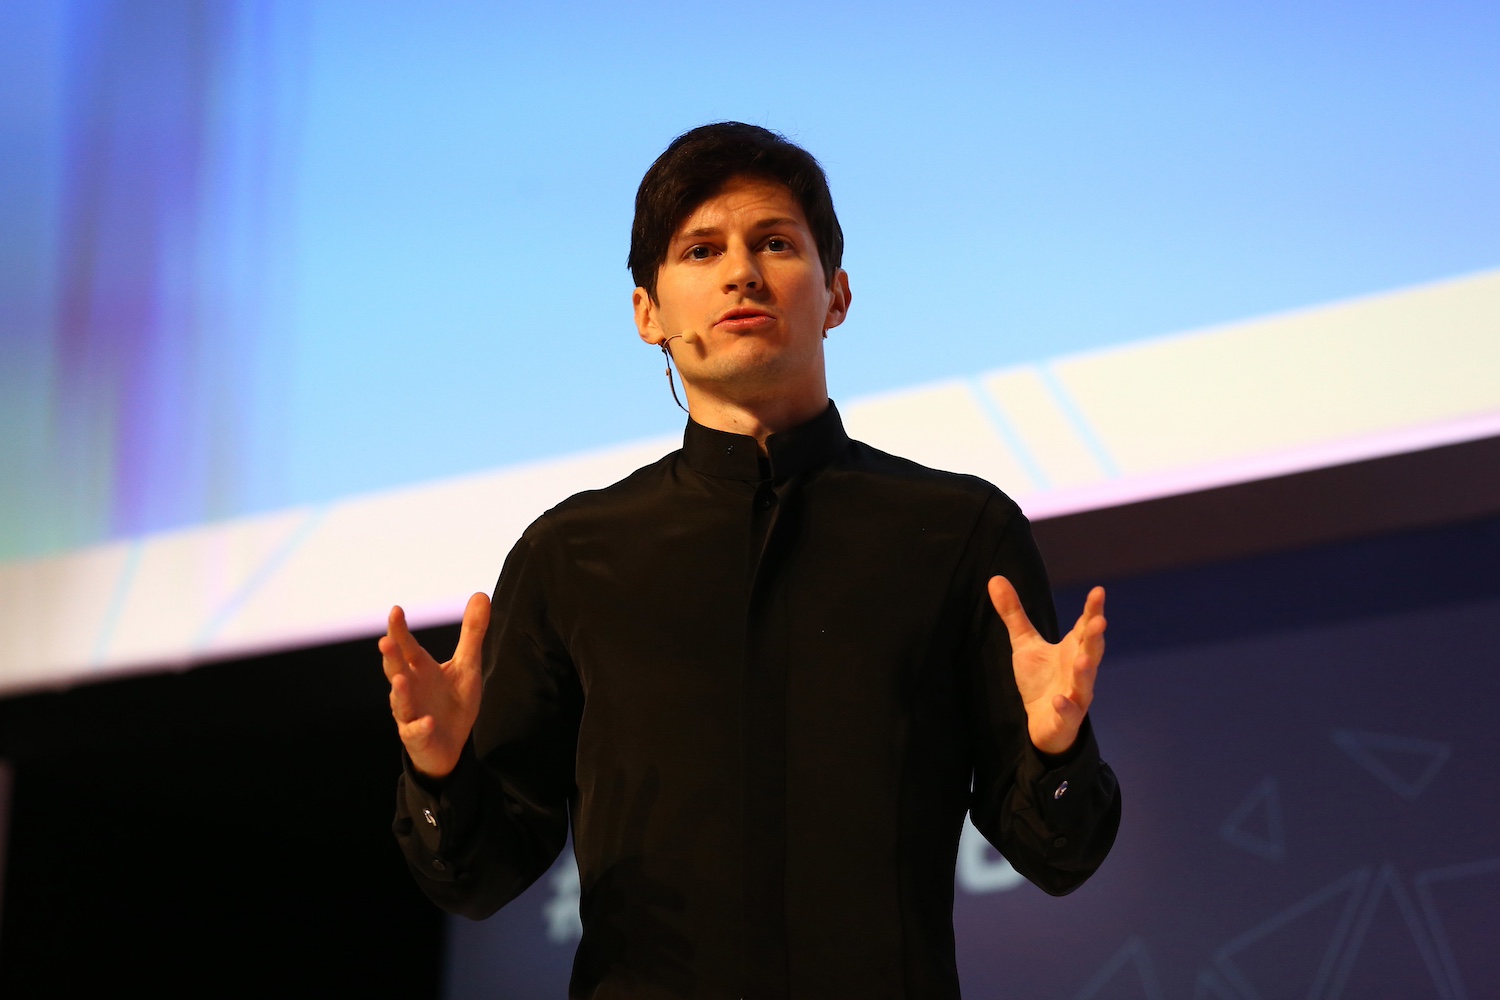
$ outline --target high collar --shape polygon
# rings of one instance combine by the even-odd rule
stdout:
[[[819,416],[787,431],[770,435],[766,442],[767,457],[761,457],[755,437],[710,428],[689,419],[684,436],[683,455],[688,465],[701,474],[750,482],[759,482],[766,479],[780,480],[807,472],[826,464],[845,448],[850,441],[832,400]]]

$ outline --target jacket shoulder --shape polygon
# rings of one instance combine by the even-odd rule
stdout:
[[[556,530],[613,520],[648,507],[660,495],[665,483],[673,477],[681,453],[678,449],[653,462],[639,468],[614,483],[598,488],[580,491],[564,499],[542,513],[526,530],[525,535],[534,538]]]
[[[927,498],[959,503],[969,502],[982,507],[1003,518],[1022,515],[1020,506],[1001,489],[983,478],[970,474],[941,470],[889,453],[860,441],[852,441],[845,468],[854,473],[864,473],[876,481],[884,481],[893,489],[907,493],[915,499]]]

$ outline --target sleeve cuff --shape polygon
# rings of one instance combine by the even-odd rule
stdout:
[[[423,867],[426,875],[441,880],[453,878],[453,866],[450,860],[467,831],[473,824],[478,804],[478,764],[470,743],[466,745],[452,773],[439,780],[419,773],[403,749],[403,779],[401,785],[402,806],[414,835],[428,859]]]
[[[1046,825],[1054,830],[1065,830],[1075,826],[1075,821],[1091,813],[1090,793],[1098,779],[1098,773],[1102,763],[1090,720],[1086,715],[1077,738],[1067,751],[1058,755],[1044,753],[1027,741],[1028,750],[1019,766],[1016,778],[1018,784],[1024,784],[1033,790],[1033,798]]]

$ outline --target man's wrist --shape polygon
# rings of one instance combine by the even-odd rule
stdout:
[[[1057,746],[1062,741],[1055,739],[1038,742],[1035,738],[1028,735],[1034,751],[1045,759],[1066,759],[1076,756],[1079,745],[1082,728],[1072,734],[1071,738],[1065,745]]]
[[[425,769],[403,748],[404,763],[407,773],[418,785],[431,794],[440,795],[452,782],[454,774],[458,768],[462,758],[462,752],[449,768],[442,771]]]
[[[1085,715],[1078,730],[1074,733],[1071,741],[1065,748],[1057,750],[1044,749],[1035,740],[1031,740],[1033,751],[1044,765],[1046,770],[1050,770],[1071,764],[1081,756],[1089,742],[1088,733],[1090,726],[1089,717]]]

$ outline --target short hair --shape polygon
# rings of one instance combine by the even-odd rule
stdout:
[[[689,215],[736,178],[758,178],[785,185],[797,199],[810,228],[827,281],[830,285],[842,261],[843,236],[823,169],[811,154],[774,131],[754,125],[728,121],[699,126],[676,137],[647,171],[637,191],[628,265],[637,286],[645,289],[655,302],[657,274],[665,261],[673,234]]]

